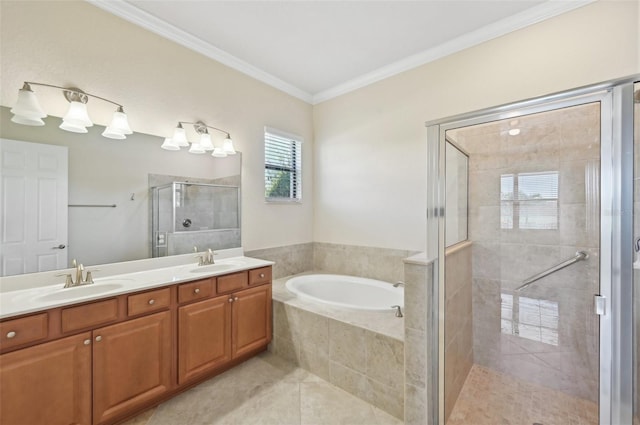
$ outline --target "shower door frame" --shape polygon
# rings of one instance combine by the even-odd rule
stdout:
[[[446,197],[445,174],[445,155],[446,131],[458,128],[596,102],[600,102],[601,148],[600,167],[600,294],[594,294],[605,298],[606,309],[603,315],[599,315],[599,421],[600,425],[631,423],[633,407],[632,399],[633,343],[632,267],[633,255],[633,84],[640,79],[640,75],[632,76],[465,114],[427,122],[427,258],[433,258],[433,299],[424,301],[431,304],[431,338],[428,342],[430,363],[427,367],[428,384],[430,423],[444,425],[444,353],[445,213]]]

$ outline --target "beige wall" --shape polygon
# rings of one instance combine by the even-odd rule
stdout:
[[[640,72],[638,1],[601,1],[485,43],[318,105],[314,109],[315,143],[315,202],[314,241],[417,250],[424,250],[426,237],[425,160],[426,121],[537,96]]]
[[[165,137],[170,136],[178,120],[189,121],[202,120],[206,123],[230,131],[238,150],[243,152],[242,199],[243,246],[252,249],[308,242],[312,240],[313,199],[312,164],[313,137],[312,107],[305,103],[203,56],[140,28],[82,1],[1,1],[0,8],[1,106],[13,106],[23,81],[35,81],[64,86],[74,86],[125,105],[133,131]],[[267,125],[304,136],[303,161],[304,199],[302,205],[268,205],[264,203],[263,162],[263,129]],[[66,112],[66,103],[59,91],[34,87],[43,107],[50,115],[61,116]],[[95,123],[104,125],[109,121],[113,108],[98,100],[91,100],[88,108]],[[104,143],[115,142],[104,138]]]

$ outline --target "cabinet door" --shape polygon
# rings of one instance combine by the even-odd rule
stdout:
[[[93,374],[94,380],[93,407],[94,423],[98,424],[109,421],[132,412],[137,408],[159,397],[169,389],[171,381],[171,329],[170,322],[171,314],[167,311],[101,328],[93,331]]]
[[[263,285],[257,287],[238,292],[234,296],[232,316],[232,341],[233,359],[244,354],[266,345],[271,341],[271,285]]]
[[[181,384],[191,379],[216,368],[231,360],[231,309],[230,296],[223,296],[185,306],[179,308],[179,334],[178,357],[179,365],[178,369],[179,383]]]
[[[0,424],[7,425],[39,424],[56,425],[83,424],[91,425],[91,333],[85,333],[5,354],[0,357]]]

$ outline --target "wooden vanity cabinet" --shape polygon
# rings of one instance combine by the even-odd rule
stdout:
[[[271,266],[191,282],[54,309],[0,322],[0,413],[0,425],[46,424],[51,425],[103,425],[117,423],[154,404],[169,398],[193,384],[230,367],[266,347],[271,339]]]
[[[232,359],[231,352],[231,314],[232,306],[227,295],[214,298],[179,307],[178,312],[178,382],[181,384],[207,373],[227,363]]]
[[[236,358],[248,353],[268,344],[271,340],[271,326],[272,298],[271,294],[272,290],[271,285],[261,285],[233,294],[232,313],[232,357]]]
[[[91,334],[86,332],[80,334],[8,353],[0,356],[0,424],[7,425],[38,424],[62,425],[77,424],[87,425],[91,423]]]
[[[160,397],[171,388],[172,341],[171,336],[171,312],[165,311],[101,328],[93,331],[93,412],[94,424],[108,423],[112,420],[122,416]]]

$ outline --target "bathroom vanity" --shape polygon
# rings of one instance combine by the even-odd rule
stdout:
[[[38,288],[2,294],[2,320],[0,324],[0,423],[4,425],[25,424],[110,424],[119,422],[239,363],[265,349],[272,338],[271,309],[271,262],[242,257],[241,261],[206,266],[186,265],[123,275],[95,283],[93,288],[84,291],[99,293],[81,302],[70,302],[63,297],[75,288],[42,290],[39,307],[25,301],[23,312],[17,308],[6,315],[11,303],[18,304]]]

